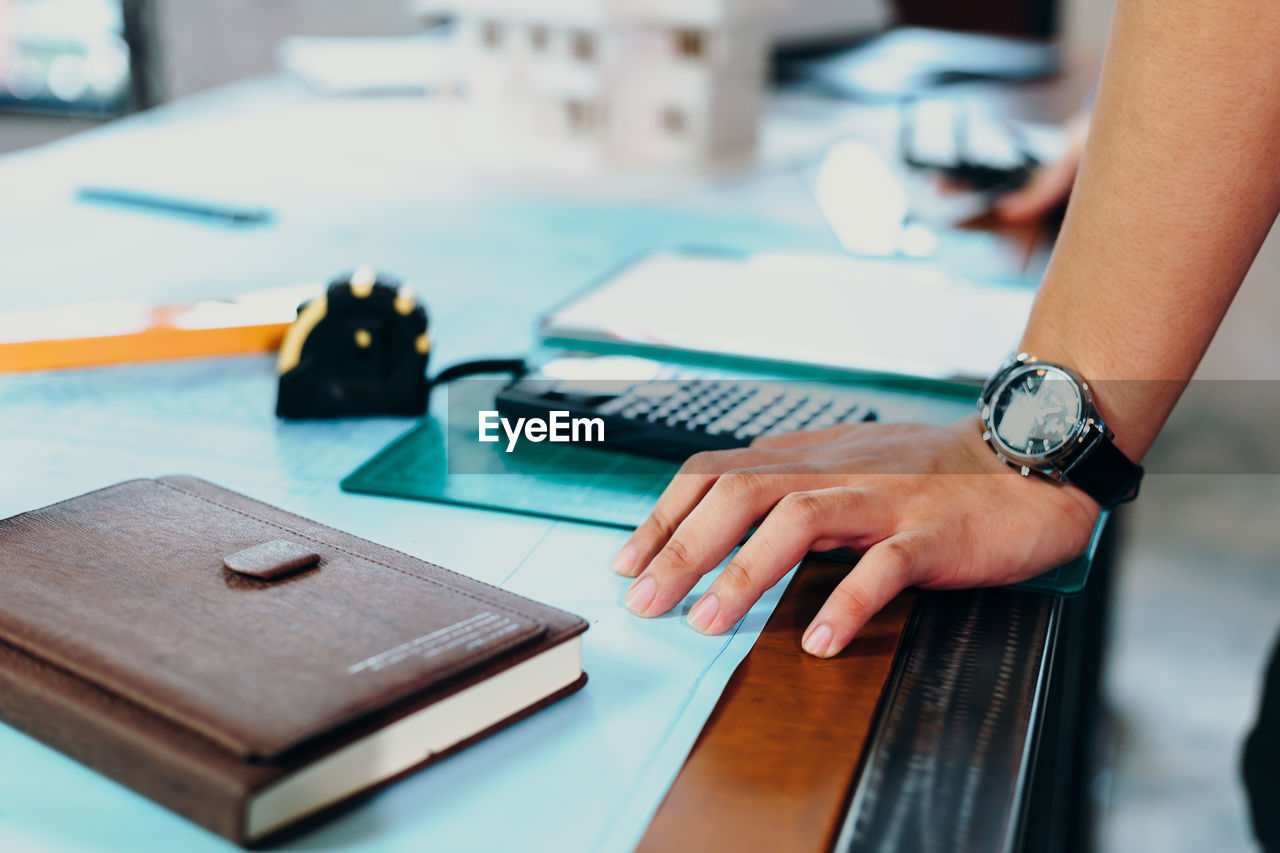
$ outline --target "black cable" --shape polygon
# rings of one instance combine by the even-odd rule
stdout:
[[[482,374],[509,374],[514,378],[520,378],[529,368],[523,358],[492,358],[462,362],[449,366],[430,378],[428,384],[431,389],[464,377]]]

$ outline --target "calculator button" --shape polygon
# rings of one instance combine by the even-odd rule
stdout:
[[[741,401],[736,397],[725,395],[720,395],[711,398],[706,401],[708,406],[722,409],[726,411],[738,406]]]
[[[628,408],[630,402],[626,397],[618,396],[600,405],[596,409],[597,413],[604,415],[612,415]]]
[[[669,396],[679,388],[678,383],[667,381],[660,382],[651,382],[636,386],[632,393],[639,397],[643,397],[651,399],[658,399]]]
[[[810,398],[808,394],[793,391],[785,394],[781,403],[786,405],[788,409],[793,409],[802,406],[808,402]]]
[[[790,413],[793,408],[788,401],[784,401],[777,403],[770,407],[769,411],[775,418],[784,416]]]
[[[739,427],[739,423],[725,419],[720,419],[710,424],[705,431],[711,435],[718,435],[728,433],[734,433]]]

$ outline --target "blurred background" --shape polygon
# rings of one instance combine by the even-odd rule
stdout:
[[[277,70],[280,43],[289,36],[397,36],[421,33],[442,17],[446,6],[426,0],[367,0],[358,4],[344,0],[228,0],[212,5],[194,0],[0,0],[0,152],[57,139],[136,109],[154,106],[232,81]],[[860,38],[895,23],[1030,36],[1057,41],[1082,62],[1095,61],[1104,46],[1111,10],[1111,0],[987,0],[959,5],[935,0],[850,0],[846,2],[786,1],[774,25],[777,43],[792,47],[835,44]]]
[[[1206,464],[1202,470],[1237,470],[1239,474],[1156,474],[1126,517],[1113,620],[1108,630],[1104,735],[1095,787],[1101,850],[1225,851],[1252,850],[1238,768],[1240,744],[1254,714],[1265,655],[1279,627],[1280,477],[1242,472],[1280,470],[1280,450],[1272,439],[1277,412],[1260,412],[1258,418],[1222,418],[1219,395],[1248,394],[1248,386],[1233,381],[1280,379],[1280,246],[1273,233],[1202,368],[1200,378],[1220,380],[1186,401],[1151,454],[1152,469],[1195,471],[1181,461],[1210,451],[1230,458],[1225,467]],[[414,66],[420,44],[435,38],[447,13],[433,3],[392,0],[0,0],[0,152],[20,151],[105,125],[119,118],[247,78],[288,73],[334,89],[402,85],[405,65],[413,65],[426,91],[439,84],[429,61]],[[1053,46],[1058,64],[1087,82],[1103,51],[1111,12],[1110,0],[904,0],[900,3],[822,0],[784,5],[768,36],[777,68],[794,59],[852,46],[893,25],[1015,35]],[[360,58],[383,56],[365,79],[333,71],[332,51],[345,48],[327,38],[359,39]],[[370,39],[386,39],[384,52],[369,53]],[[0,282],[0,302],[12,285]]]

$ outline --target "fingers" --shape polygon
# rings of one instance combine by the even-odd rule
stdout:
[[[1079,165],[1078,159],[1068,156],[1046,165],[1036,171],[1029,182],[1022,188],[1000,199],[996,206],[996,211],[1002,220],[1012,223],[1027,223],[1042,217],[1066,200],[1072,188]]]
[[[780,580],[810,549],[815,541],[837,534],[850,535],[853,531],[875,526],[878,522],[875,510],[864,491],[850,486],[809,491],[792,492],[781,499],[756,531],[697,603],[691,608],[688,618],[694,628],[705,633],[720,633],[735,624],[765,592]]]
[[[726,471],[779,460],[769,453],[750,448],[741,450],[700,453],[689,458],[664,490],[647,519],[636,529],[616,555],[610,567],[617,573],[629,577],[637,576],[669,540],[681,522],[702,499],[718,478]]]
[[[787,493],[805,485],[812,476],[808,469],[788,463],[726,473],[719,477],[700,502],[693,508],[658,552],[626,594],[623,604],[638,615],[655,616],[666,612],[680,602],[704,574],[716,567],[739,542],[754,523],[763,516]]]
[[[924,535],[913,533],[902,533],[885,540],[869,549],[831,594],[803,636],[802,645],[806,652],[824,658],[833,656],[843,650],[872,617],[900,592],[919,578],[930,560],[932,547]]]

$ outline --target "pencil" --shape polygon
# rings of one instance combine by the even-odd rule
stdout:
[[[113,188],[83,187],[76,193],[79,200],[120,205],[149,210],[161,213],[169,213],[193,217],[224,224],[239,225],[257,225],[270,223],[274,216],[266,208],[239,208],[204,202]]]

